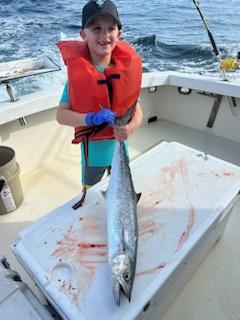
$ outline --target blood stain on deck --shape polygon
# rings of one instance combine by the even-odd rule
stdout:
[[[72,273],[70,281],[59,279],[59,289],[69,293],[71,296],[73,302],[78,303],[81,294],[85,294],[92,285],[96,270],[99,264],[106,263],[107,261],[106,227],[104,219],[99,218],[94,215],[88,215],[74,224],[71,224],[62,238],[56,241],[56,247],[50,256],[55,256],[59,262],[66,263],[72,267]],[[104,239],[104,241],[99,242],[99,239]],[[88,241],[89,239],[93,239],[93,241]]]
[[[179,242],[177,248],[177,252],[187,240],[192,229],[195,221],[195,210],[189,195],[188,186],[189,186],[188,171],[188,167],[187,162],[183,156],[182,158],[181,158],[177,160],[169,166],[162,168],[162,172],[165,173],[166,177],[166,181],[168,181],[168,183],[172,185],[177,175],[181,176],[182,182],[183,190],[185,194],[185,198],[187,202],[189,209],[188,222],[186,228],[182,233],[180,237]]]
[[[167,264],[166,263],[162,263],[157,265],[156,266],[149,269],[147,269],[143,271],[138,272],[137,271],[136,276],[139,276],[151,274],[159,270],[164,268],[164,266],[165,268]]]

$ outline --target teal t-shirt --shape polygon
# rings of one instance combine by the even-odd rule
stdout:
[[[92,167],[104,167],[111,166],[112,160],[115,144],[115,140],[111,139],[107,140],[90,141],[89,146],[88,155],[89,153],[88,161],[88,165]],[[60,101],[60,103],[68,103],[69,101],[68,88],[68,83],[66,83]],[[84,155],[83,144],[81,144],[81,152],[82,164],[84,167],[85,163],[85,159]],[[95,67],[101,72],[102,72],[106,69],[104,68],[99,66]],[[128,154],[128,144],[125,140],[125,144],[127,152]]]

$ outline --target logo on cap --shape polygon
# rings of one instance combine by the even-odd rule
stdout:
[[[105,1],[106,0],[95,0],[92,2],[95,2],[98,6],[100,8],[104,5]]]

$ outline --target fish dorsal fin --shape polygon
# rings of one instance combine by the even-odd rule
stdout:
[[[101,191],[101,193],[104,199],[106,200],[107,194],[107,190],[105,191]]]
[[[136,202],[137,204],[140,199],[142,194],[140,193],[136,193]]]

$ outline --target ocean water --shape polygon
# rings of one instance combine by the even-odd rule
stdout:
[[[153,71],[177,70],[184,72],[209,75],[213,77],[221,78],[221,74],[206,31],[192,0],[158,0],[148,1],[116,0],[123,27],[123,39],[128,40],[142,57],[144,64],[144,71],[148,72]],[[66,76],[58,50],[55,44],[59,40],[65,38],[78,39],[81,22],[81,10],[86,1],[74,0],[0,0],[0,62],[12,61],[17,59],[50,57],[63,67],[63,71],[30,77],[12,81],[15,90],[18,95],[24,94],[51,87],[59,91],[59,86],[65,83]],[[230,55],[235,55],[240,48],[240,30],[239,23],[240,19],[239,0],[200,0],[199,5],[223,57]],[[229,78],[240,78],[240,69],[229,73]],[[0,100],[6,97],[5,87],[0,85]]]

